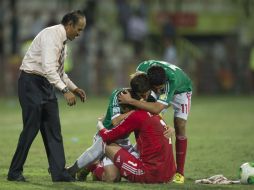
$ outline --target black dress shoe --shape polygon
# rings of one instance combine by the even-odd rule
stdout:
[[[53,179],[51,180],[54,182],[75,182],[75,179],[73,177],[69,176],[62,176],[64,177]]]
[[[74,178],[68,173],[66,169],[65,169],[61,175],[55,176],[51,174],[52,180],[54,182],[74,182],[75,180],[75,178]]]
[[[21,174],[20,175],[13,177],[15,176],[9,175],[8,174],[7,180],[10,181],[24,182],[26,182],[26,181],[25,177]]]

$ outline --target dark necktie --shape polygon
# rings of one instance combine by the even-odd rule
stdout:
[[[66,41],[63,42],[63,47],[62,47],[59,59],[59,65],[58,72],[61,79],[63,78],[64,70],[64,65],[65,55],[64,57],[65,51],[65,47]]]

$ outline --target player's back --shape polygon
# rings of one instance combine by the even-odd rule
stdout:
[[[158,66],[162,67],[165,71],[168,78],[168,82],[172,85],[175,87],[172,87],[176,90],[175,94],[181,93],[183,92],[192,91],[192,83],[190,79],[183,70],[175,65],[169,63],[164,61],[153,60],[150,60],[140,63],[136,70],[137,71],[139,71],[147,73],[148,69],[153,66]]]
[[[140,110],[137,110],[134,114],[142,120],[141,125],[138,130],[135,130],[135,135],[139,152],[140,152],[140,158],[149,171],[150,175],[153,176],[149,179],[153,179],[155,183],[156,182],[163,182],[168,181],[172,178],[174,174],[176,169],[175,164],[172,147],[171,140],[164,137],[163,133],[165,129],[164,128],[165,124],[163,120],[157,115],[153,115],[148,112]]]
[[[115,89],[112,93],[109,99],[109,102],[107,110],[104,121],[103,122],[104,127],[108,129],[110,129],[114,127],[112,124],[112,118],[117,117],[120,113],[120,108],[118,100],[118,94],[123,91],[127,89],[128,88],[117,88],[119,89]]]

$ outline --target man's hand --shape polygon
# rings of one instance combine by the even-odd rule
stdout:
[[[119,103],[123,104],[127,104],[131,102],[132,100],[132,98],[129,92],[127,91],[123,92],[125,93],[121,92],[118,97]]]
[[[73,92],[78,96],[79,96],[82,102],[84,102],[86,99],[86,95],[85,91],[79,88],[76,88]]]
[[[169,139],[169,137],[170,139],[175,132],[175,129],[167,125],[167,126],[164,127],[165,130],[163,134],[164,134],[165,137]]]
[[[68,105],[71,106],[76,104],[76,98],[74,94],[72,92],[68,91],[69,92],[64,93],[64,97],[66,100]]]

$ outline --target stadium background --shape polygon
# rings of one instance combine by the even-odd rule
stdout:
[[[253,120],[254,95],[251,77],[254,72],[254,67],[250,65],[252,53],[254,58],[253,40],[254,18],[254,0],[125,0],[42,0],[0,0],[0,173],[0,190],[25,190],[44,189],[51,190],[74,189],[78,190],[89,189],[146,189],[231,189],[240,190],[253,189],[253,185],[198,185],[193,182],[197,179],[208,177],[217,174],[222,174],[230,179],[238,179],[239,166],[244,162],[253,161],[254,156],[253,147]],[[59,105],[67,166],[71,164],[83,151],[91,145],[92,137],[96,131],[95,125],[97,117],[105,112],[108,102],[108,96],[114,88],[128,85],[129,74],[133,72],[139,62],[145,59],[163,59],[169,40],[173,39],[177,53],[177,64],[189,74],[194,83],[194,94],[192,100],[192,107],[188,123],[189,146],[186,163],[186,181],[184,185],[178,185],[173,183],[152,185],[144,184],[135,184],[123,182],[117,184],[93,182],[90,175],[87,182],[63,183],[53,184],[47,171],[48,164],[42,139],[38,134],[30,150],[24,169],[24,174],[30,182],[26,183],[12,183],[6,180],[8,170],[18,139],[22,126],[21,110],[17,99],[17,79],[22,58],[31,40],[43,27],[58,23],[66,12],[75,9],[85,10],[88,24],[83,34],[73,42],[69,43],[70,55],[66,64],[67,71],[75,83],[88,92],[88,100],[82,105],[79,100],[75,107],[69,107],[59,92]],[[166,121],[173,126],[171,107],[166,114]],[[130,36],[126,29],[131,20],[135,23]],[[131,15],[135,14],[138,18]]]
[[[250,55],[253,45],[254,38],[252,32],[254,28],[254,15],[252,11],[254,7],[254,2],[250,0],[142,0],[53,0],[0,0],[0,84],[1,88],[0,96],[16,96],[17,80],[19,73],[18,69],[31,39],[44,27],[59,23],[63,15],[69,10],[80,9],[85,12],[87,19],[87,26],[80,38],[69,44],[69,58],[66,62],[67,72],[75,82],[89,94],[98,95],[108,95],[114,88],[128,85],[129,74],[135,71],[137,64],[146,59],[169,60],[164,56],[169,46],[168,41],[173,39],[173,45],[175,49],[177,64],[189,74],[193,81],[195,94],[213,94],[226,93],[230,94],[251,93],[254,89],[251,79],[252,70],[250,64]]]

